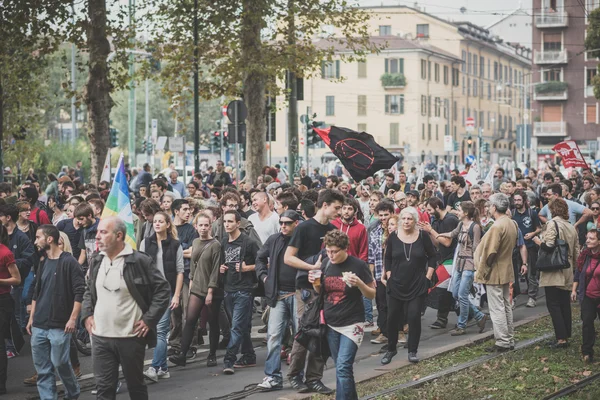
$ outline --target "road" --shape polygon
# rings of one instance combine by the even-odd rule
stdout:
[[[150,398],[168,398],[174,400],[217,400],[229,398],[232,393],[248,390],[264,379],[263,368],[266,355],[266,345],[262,343],[266,335],[257,332],[261,326],[257,315],[254,319],[253,338],[257,356],[257,367],[239,370],[232,376],[223,376],[222,371],[222,358],[225,351],[218,351],[218,366],[209,369],[206,365],[207,345],[201,346],[196,360],[184,367],[170,367],[171,378],[149,386]],[[423,358],[432,356],[446,348],[461,346],[491,334],[492,327],[489,321],[484,334],[478,334],[476,327],[468,328],[468,334],[460,337],[451,337],[448,333],[456,322],[456,316],[452,313],[446,330],[432,330],[428,326],[436,320],[436,310],[428,309],[422,320],[423,328],[419,351],[419,357]],[[377,354],[381,346],[369,343],[371,337],[368,331],[365,339],[358,352],[355,365],[355,376],[358,381],[407,364],[406,349],[399,348],[398,354],[392,363],[384,367],[379,362],[381,355]],[[22,351],[20,356],[10,360],[7,387],[10,398],[16,400],[37,398],[37,391],[35,387],[25,387],[21,381],[35,372],[31,360],[31,353],[28,347]],[[546,313],[545,298],[539,299],[536,308],[525,308],[526,296],[522,295],[517,298],[517,307],[514,313],[515,323]],[[90,393],[94,385],[91,364],[91,357],[80,357],[83,375],[81,380],[82,392],[80,399],[85,400],[96,398]],[[248,399],[283,399],[304,398],[294,392],[285,380],[284,390],[271,393],[249,394]],[[333,363],[329,358],[322,382],[331,387],[335,387],[335,369]],[[123,382],[123,387],[117,398],[128,399],[126,384]],[[152,351],[147,351],[145,363],[149,364],[152,357]],[[283,363],[284,377],[288,367]]]

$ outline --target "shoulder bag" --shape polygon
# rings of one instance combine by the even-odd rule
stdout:
[[[553,220],[556,230],[556,238],[555,245],[549,250],[544,250],[544,246],[540,246],[538,254],[538,259],[536,265],[536,270],[544,272],[553,271],[570,268],[570,265],[568,260],[569,246],[563,239],[560,239],[559,232],[559,228],[557,223]]]

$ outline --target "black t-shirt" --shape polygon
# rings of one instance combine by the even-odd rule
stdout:
[[[285,250],[279,253],[277,263],[275,265],[279,266],[278,275],[278,288],[280,291],[293,292],[295,291],[295,286],[297,270],[289,265],[285,264],[284,260]]]
[[[450,213],[446,213],[446,216],[441,220],[436,220],[432,222],[432,227],[438,234],[452,232],[458,225],[459,221],[457,216]],[[439,257],[438,262],[442,262],[449,259],[453,258],[455,249],[458,241],[454,238],[450,247],[445,246],[440,243],[438,247],[438,253]]]
[[[355,274],[366,284],[370,284],[374,280],[367,265],[364,261],[349,255],[346,260],[340,264],[331,264],[328,259],[323,259],[322,264],[323,276],[322,280],[325,290],[324,315],[326,323],[331,326],[340,327],[346,326],[365,321],[365,312],[362,298],[362,294],[357,287],[350,287],[342,280],[343,272],[351,272]]]
[[[225,241],[223,245],[223,257],[224,263],[228,268],[225,274],[225,292],[252,291],[256,288],[257,284],[256,276],[254,271],[245,272],[241,272],[241,264],[240,267],[240,272],[236,271],[236,264],[241,263],[240,258],[243,251],[243,261],[248,265],[254,265],[255,263],[259,246],[256,242],[243,233],[233,242]],[[245,241],[245,249],[242,249],[242,245]]]
[[[299,224],[295,230],[289,245],[298,249],[297,257],[302,260],[304,260],[320,252],[323,246],[323,240],[326,233],[337,228],[333,224],[329,223],[325,225],[321,224],[313,218],[311,218]],[[301,284],[297,285],[297,288],[303,289],[312,288],[312,286],[308,283],[306,271],[301,270],[297,271],[303,276]]]
[[[74,228],[73,219],[66,219],[58,222],[56,226],[58,230],[64,232],[68,236],[70,243],[72,247],[73,255],[78,260],[80,255],[81,250],[79,246],[81,234],[83,230],[81,229],[78,230]]]
[[[49,325],[48,325],[52,309],[52,299],[55,288],[55,282],[56,280],[55,275],[59,259],[46,259],[44,263],[42,274],[37,284],[41,285],[39,295],[36,301],[36,305],[33,322],[33,326],[40,329],[49,329]]]
[[[522,214],[516,209],[513,214],[513,219],[517,224],[523,235],[530,233],[535,231],[540,224],[539,218],[537,212],[528,207]],[[535,246],[534,241],[530,239],[525,241],[526,247],[530,248]]]
[[[454,210],[458,210],[458,208],[463,201],[469,201],[471,200],[469,192],[466,189],[462,197],[459,197],[457,192],[454,192],[449,195],[448,200],[447,206],[449,206]]]

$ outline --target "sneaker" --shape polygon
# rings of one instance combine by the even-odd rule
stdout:
[[[118,394],[119,393],[121,388],[122,388],[122,382],[119,380],[117,383],[116,392],[114,393]]]
[[[256,366],[256,359],[250,359],[247,357],[241,357],[241,358],[237,360],[234,364],[234,368],[243,368],[252,367]]]
[[[186,359],[189,360],[193,360],[196,358],[197,354],[197,349],[195,348],[191,348],[187,351],[186,355]]]
[[[386,365],[390,363],[392,359],[397,353],[397,351],[392,351],[394,352],[388,351],[387,351],[383,357],[382,356],[381,363],[382,365]]]
[[[172,347],[168,349],[167,354],[168,357],[171,356],[175,355],[179,353],[179,350],[173,347]]]
[[[485,331],[486,324],[489,319],[489,316],[485,314],[484,313],[484,317],[481,320],[477,321],[477,325],[479,328],[479,333],[483,333],[484,329]]]
[[[182,366],[182,367],[186,366],[186,357],[181,354],[176,354],[178,355],[173,355],[169,357],[168,356],[168,361],[178,366]]]
[[[227,375],[232,375],[236,372],[235,371],[233,364],[229,363],[226,363],[224,369],[223,368],[223,373]]]
[[[398,344],[403,344],[407,343],[407,338],[404,332],[399,332],[398,337]]]
[[[267,333],[268,329],[268,328],[266,325],[264,326],[258,330],[258,333],[265,334],[263,333]],[[259,385],[260,387],[260,384]]]
[[[510,348],[502,347],[495,345],[492,346],[485,349],[485,351],[489,353],[501,353],[506,352],[511,350]]]
[[[79,364],[78,366],[74,367],[73,368],[74,373],[76,377],[76,378],[80,378],[82,376],[81,367]]]
[[[514,299],[514,297],[511,302],[511,307],[513,311],[516,307],[516,303]]]
[[[376,338],[371,340],[370,342],[373,344],[384,344],[388,342],[388,341],[387,337],[382,334],[381,334]]]
[[[217,366],[217,363],[216,354],[209,354],[207,358],[207,367],[213,367]]]
[[[17,357],[18,353],[15,351],[7,350],[6,353],[7,358],[10,359]]]
[[[466,334],[466,329],[457,327],[457,328],[451,331],[450,334],[452,336],[458,336]]]
[[[536,305],[536,300],[532,298],[529,298],[528,303],[527,301],[526,307],[530,308],[534,308]]]
[[[150,367],[144,372],[144,376],[155,383],[158,382],[158,376],[157,371],[154,367]]]
[[[261,383],[256,386],[263,391],[268,391],[281,390],[283,387],[283,383],[280,381],[273,377],[265,377]]]
[[[157,371],[157,375],[158,379],[169,379],[170,377],[170,373],[168,370],[164,370],[160,369]]]
[[[333,393],[334,391],[333,389],[329,388],[323,384],[320,380],[316,380],[316,381],[307,382],[306,386],[307,385],[311,392],[314,392],[320,394],[329,395]]]
[[[365,323],[365,328],[371,327],[375,326],[374,325],[373,321],[368,321],[366,322]]]
[[[429,326],[432,329],[445,329],[447,324],[448,323],[443,321],[439,319],[437,320]]]
[[[592,356],[590,355],[584,355],[582,358],[583,362],[588,365],[593,364],[594,360]]]
[[[371,336],[378,336],[382,333],[381,332],[380,328],[378,328],[371,331]]]
[[[417,353],[415,352],[409,352],[408,355],[408,361],[412,363],[417,363],[419,362],[419,358],[417,357]]]
[[[29,378],[27,378],[23,380],[23,384],[26,386],[36,386],[37,384],[37,373],[35,374]]]
[[[291,387],[299,393],[306,393],[310,391],[309,387],[304,383],[302,377],[300,376],[294,376],[289,379],[289,380]]]

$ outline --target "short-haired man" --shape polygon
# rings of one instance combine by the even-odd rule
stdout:
[[[358,202],[359,205],[363,214],[363,223],[366,227],[370,220],[371,215],[370,206],[370,200],[369,200],[371,192],[371,187],[368,183],[364,182],[357,186]]]
[[[508,180],[505,176],[505,170],[502,168],[497,168],[494,174],[493,185],[494,183],[494,191],[499,191],[501,183],[508,182]]]
[[[253,226],[260,239],[262,245],[264,244],[269,237],[279,231],[279,215],[271,210],[270,205],[269,196],[264,192],[255,192],[252,196],[252,204],[253,208],[256,212],[249,216],[248,220]]]
[[[470,201],[471,199],[469,192],[466,189],[466,182],[464,176],[453,176],[450,182],[451,192],[452,192],[448,198],[448,201],[446,205],[446,211],[450,212],[456,215],[458,214],[458,208],[463,201]]]
[[[274,207],[275,212],[280,216],[284,212],[288,210],[296,211],[298,207],[299,203],[298,199],[294,193],[290,191],[286,191],[279,194],[276,199]]]
[[[105,204],[103,200],[99,199],[89,199],[88,202],[92,208],[94,212],[94,217],[99,218],[101,217]]]
[[[99,253],[94,254],[90,261],[89,279],[82,306],[82,320],[91,336],[94,372],[97,390],[97,397],[101,399],[115,399],[120,363],[131,398],[143,400],[149,399],[143,373],[145,349],[156,345],[156,327],[168,307],[171,292],[169,284],[155,265],[151,257],[143,253],[134,250],[125,241],[127,230],[125,223],[117,216],[101,219],[97,229],[97,238]]]
[[[481,240],[475,251],[474,262],[476,269],[475,282],[486,284],[486,288],[490,315],[496,341],[495,345],[487,350],[493,352],[504,352],[514,347],[514,337],[513,316],[510,298],[510,283],[515,280],[512,259],[512,253],[518,238],[518,228],[516,223],[506,214],[510,204],[508,196],[501,193],[496,193],[490,197],[490,213],[494,219],[494,223]]]
[[[336,189],[338,184],[339,184],[339,178],[335,175],[330,175],[326,178],[326,182],[325,185],[327,189]]]
[[[224,275],[225,304],[231,317],[231,335],[224,359],[224,373],[230,375],[235,372],[234,368],[244,368],[256,365],[256,356],[252,344],[250,335],[252,326],[253,293],[256,288],[255,277],[255,263],[260,244],[251,238],[240,230],[241,215],[235,210],[229,210],[224,213],[223,218],[224,229],[228,236],[226,241],[222,242],[223,254],[223,263],[220,268],[220,273]],[[237,356],[241,348],[242,355],[238,360]]]
[[[170,184],[174,192],[176,192],[183,198],[187,196],[187,192],[184,183],[179,181],[178,178],[179,175],[177,171],[173,170],[174,171],[171,171],[169,175],[170,179]]]
[[[481,186],[481,190],[482,198],[486,200],[489,200],[490,197],[493,193],[492,186],[488,183],[483,183]]]
[[[307,186],[305,187],[310,188],[312,184],[312,179],[307,174],[306,168],[301,168],[300,171],[301,184]]]
[[[303,260],[318,254],[322,249],[323,239],[326,233],[336,228],[330,221],[338,217],[345,198],[338,190],[326,189],[319,193],[316,206],[318,210],[315,216],[302,223],[295,231],[285,253],[284,262],[293,268],[305,271],[309,271],[318,267]],[[323,394],[331,394],[332,390],[326,387],[321,381],[325,364],[321,356],[310,352],[296,341],[294,341],[288,373],[288,377],[293,388],[299,392],[303,393],[311,391]],[[307,273],[302,275],[302,280],[296,282],[296,302],[298,319],[302,318],[306,304],[318,296],[308,281]],[[301,380],[306,360],[308,364],[306,370],[306,383]],[[303,292],[311,294],[307,298],[303,296]]]
[[[478,200],[482,198],[482,193],[481,188],[479,185],[475,184],[476,185],[472,185],[469,191],[469,194],[472,202],[476,202]]]
[[[389,191],[392,190],[396,192],[400,190],[400,186],[396,183],[395,182],[395,177],[393,173],[386,173],[385,176],[385,183],[381,186],[379,190],[386,196],[388,196]]]
[[[97,251],[96,242],[96,233],[99,221],[99,219],[94,216],[94,212],[91,206],[86,203],[81,203],[75,208],[74,217],[78,222],[79,227],[83,229],[78,246],[81,251],[79,258],[79,262],[87,271],[88,264],[87,260],[91,259],[92,254]]]
[[[237,192],[225,192],[219,202],[222,214],[212,225],[212,236],[216,239],[223,245],[226,240],[228,235],[224,227],[223,216],[226,211],[239,211],[241,207],[241,199]],[[261,243],[260,237],[255,230],[252,223],[245,218],[241,217],[240,226],[240,230],[245,233],[251,238],[259,243]]]
[[[581,224],[586,222],[594,213],[588,208],[576,202],[566,199],[564,199],[568,206],[569,216],[569,221],[576,229]],[[561,184],[556,183],[548,186],[545,193],[546,198],[549,203],[558,198],[562,198],[563,190]],[[545,223],[553,218],[549,210],[548,204],[546,204],[539,213],[540,220]]]
[[[270,308],[268,327],[267,357],[265,363],[265,377],[258,387],[266,391],[283,389],[283,377],[281,371],[281,345],[286,332],[291,324],[294,336],[297,331],[295,284],[297,270],[284,262],[284,253],[299,222],[300,216],[296,211],[286,210],[279,217],[281,231],[270,236],[258,253],[256,261],[256,274],[259,280],[264,282],[265,292],[265,297]]]
[[[79,264],[71,254],[62,251],[58,244],[60,235],[58,230],[55,226],[47,224],[37,228],[35,245],[47,255],[38,270],[27,330],[31,337],[32,355],[37,374],[37,386],[41,399],[57,398],[57,390],[55,378],[56,370],[65,388],[67,399],[77,399],[80,394],[80,389],[69,358],[71,335],[77,331],[77,319],[79,315],[85,290],[85,280]]]
[[[232,183],[231,176],[224,169],[224,163],[221,159],[216,162],[216,170],[209,175],[206,181],[206,185],[211,189],[215,188],[215,184],[218,180],[224,188]]]

